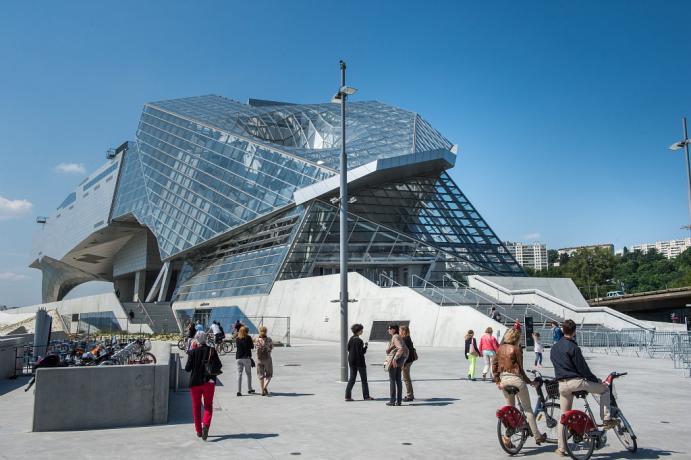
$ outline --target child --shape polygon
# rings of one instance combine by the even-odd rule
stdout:
[[[533,335],[534,344],[535,362],[535,367],[542,368],[542,363],[543,347],[540,342],[540,332],[534,332]]]

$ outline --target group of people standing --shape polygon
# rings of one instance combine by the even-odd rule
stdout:
[[[207,345],[207,333],[193,325],[194,335],[188,347],[188,355],[185,370],[190,373],[190,390],[192,402],[192,409],[195,429],[198,437],[206,441],[213,414],[213,401],[218,375],[222,373],[222,365],[216,349]],[[254,339],[249,335],[249,329],[238,321],[234,327],[235,331],[237,375],[237,396],[242,396],[242,388],[243,372],[247,377],[248,394],[256,393],[252,385],[251,368],[256,367],[262,396],[270,396],[268,386],[273,376],[273,364],[272,359],[273,341],[267,334],[267,328],[263,326],[258,328],[259,335]],[[213,325],[221,325],[213,321],[210,332],[218,338]],[[254,361],[252,350],[256,350],[257,362]]]
[[[386,349],[386,358],[384,362],[384,368],[388,372],[390,384],[390,392],[388,406],[400,406],[403,401],[414,401],[414,392],[410,372],[412,364],[417,360],[418,356],[411,337],[410,328],[406,325],[390,324],[387,330],[391,338]],[[352,392],[358,373],[360,376],[364,400],[375,400],[370,394],[367,378],[365,355],[367,351],[368,343],[364,343],[361,338],[364,328],[362,324],[354,324],[351,328],[353,335],[350,339],[347,346],[349,369],[349,378],[345,394],[345,401],[353,401]],[[405,383],[406,395],[403,398],[403,383]]]

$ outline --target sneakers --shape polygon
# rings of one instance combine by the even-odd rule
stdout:
[[[237,392],[236,396],[240,397],[241,395],[242,397],[242,393],[241,392]]]
[[[370,396],[366,396],[368,397],[364,397],[364,400],[369,401],[367,400],[371,401],[376,399]]]
[[[201,438],[202,436],[202,432],[197,432],[196,435],[197,433],[197,437]]]
[[[201,436],[204,441],[206,441],[208,436],[209,427],[207,426],[203,426],[202,430],[202,434]]]
[[[255,390],[251,389],[249,390],[248,391],[249,394],[254,394],[255,392]]]
[[[355,401],[351,398],[345,398],[346,403],[347,402],[350,402]]]
[[[410,397],[407,396],[403,398],[403,401],[408,402],[410,402],[414,400],[414,397],[410,396],[412,397]]]

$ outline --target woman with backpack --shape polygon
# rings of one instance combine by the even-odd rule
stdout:
[[[414,361],[417,361],[417,353],[410,335],[410,328],[406,325],[400,325],[400,335],[409,352],[405,363],[402,370],[402,378],[406,388],[406,395],[403,399],[404,401],[409,402],[414,400],[414,395],[412,383],[410,375],[410,369]]]
[[[474,332],[471,328],[467,333],[465,337],[465,354],[466,358],[469,362],[468,375],[468,379],[475,382],[475,375],[477,358],[480,356],[480,353],[476,339],[474,337]]]
[[[262,396],[269,396],[268,385],[272,377],[273,373],[272,357],[273,343],[271,338],[267,336],[267,329],[264,325],[259,328],[259,335],[255,340],[255,345],[257,352],[257,373],[260,384],[261,391]]]
[[[186,372],[191,372],[189,385],[192,401],[192,409],[195,429],[198,437],[206,441],[213,413],[213,401],[217,376],[221,371],[222,364],[215,349],[206,345],[206,332],[196,332],[195,339],[200,345],[189,352],[185,368]],[[202,399],[204,408],[203,419],[201,411]]]

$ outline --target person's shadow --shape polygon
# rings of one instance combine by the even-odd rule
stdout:
[[[207,439],[211,442],[219,442],[230,439],[253,439],[258,440],[268,438],[278,437],[280,435],[276,433],[235,433],[237,434],[215,435],[209,435]]]

